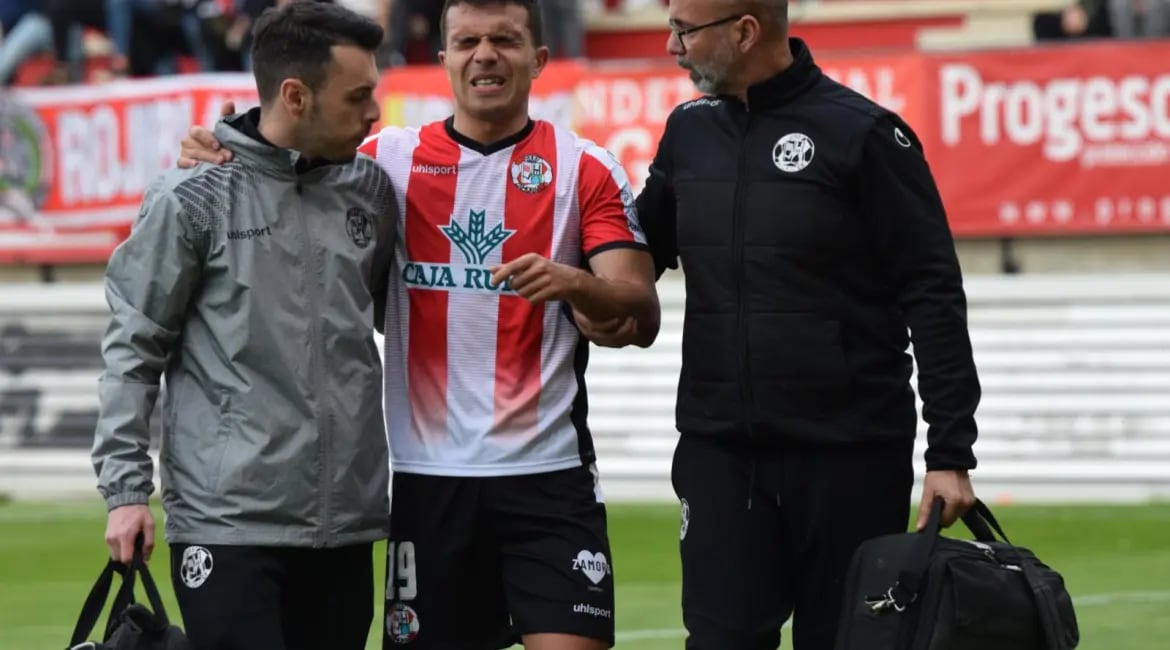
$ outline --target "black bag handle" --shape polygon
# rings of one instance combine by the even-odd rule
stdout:
[[[902,609],[915,600],[929,566],[930,558],[942,529],[942,512],[945,506],[945,501],[940,495],[932,501],[930,514],[915,551],[911,553],[907,562],[899,573],[896,583],[890,591],[889,595],[897,609]],[[961,518],[964,524],[979,541],[988,542],[997,540],[991,530],[999,533],[1000,537],[1010,545],[998,522],[984,503],[976,497],[975,503]]]
[[[996,535],[1007,544],[1012,544],[995,517],[985,503],[976,497],[974,505],[962,516],[962,521],[975,537],[977,541],[988,542],[997,541]]]
[[[157,618],[165,625],[169,625],[169,620],[155,582],[144,559],[144,536],[140,533],[136,539],[134,555],[128,565],[110,559],[107,563],[91,590],[83,606],[70,641],[70,648],[85,642],[92,632],[104,609],[112,584],[114,572],[122,575],[122,584],[114,598],[103,639],[108,640],[119,622],[119,618],[126,608],[135,603],[134,590],[137,575],[141,574],[148,600]]]
[[[113,573],[125,574],[126,566],[111,559],[107,563],[91,590],[83,606],[69,643],[70,648],[85,642],[95,626],[105,606],[112,583]]]

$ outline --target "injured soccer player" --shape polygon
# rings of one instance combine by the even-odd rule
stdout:
[[[591,337],[615,347],[651,345],[658,333],[660,317],[654,270],[627,174],[613,154],[570,131],[529,115],[530,87],[547,63],[539,3],[533,0],[448,0],[443,11],[444,49],[438,55],[451,83],[455,109],[450,118],[415,128],[387,127],[364,142],[358,154],[373,157],[391,178],[401,216],[392,277],[386,299],[384,395],[393,469],[384,636],[384,648],[495,648],[521,642],[529,650],[594,650],[614,645],[614,584],[605,510],[588,422],[584,376]],[[183,143],[181,166],[230,163],[232,156],[204,127],[194,127]],[[348,396],[378,401],[383,395]]]

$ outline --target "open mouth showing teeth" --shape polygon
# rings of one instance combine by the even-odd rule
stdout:
[[[501,77],[481,77],[472,80],[472,85],[476,87],[494,87],[503,85],[504,81]]]

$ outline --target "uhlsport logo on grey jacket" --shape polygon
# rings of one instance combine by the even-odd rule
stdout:
[[[236,157],[229,164],[168,171],[150,186],[131,236],[113,253],[107,269],[106,294],[113,315],[101,348],[106,368],[99,382],[101,409],[93,454],[101,492],[110,506],[146,502],[153,488],[151,461],[147,453],[148,419],[163,383],[161,472],[168,541],[186,543],[313,546],[354,544],[386,537],[388,521],[388,455],[382,410],[381,367],[373,330],[382,328],[388,270],[399,221],[391,184],[376,162],[362,154],[352,162],[297,170],[298,153],[257,143],[233,127],[243,116],[218,123],[214,134]]]

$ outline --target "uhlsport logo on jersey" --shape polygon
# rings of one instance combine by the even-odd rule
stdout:
[[[540,156],[530,154],[517,161],[512,163],[510,171],[513,184],[519,189],[527,193],[535,193],[550,185],[553,179],[553,170],[551,165]]]
[[[507,281],[500,285],[491,284],[491,269],[486,264],[487,257],[517,231],[505,229],[502,223],[497,223],[489,230],[486,226],[486,211],[472,209],[469,214],[466,228],[453,217],[450,223],[439,227],[442,233],[458,248],[464,259],[465,264],[446,264],[407,262],[403,268],[403,280],[408,287],[452,291],[476,291],[498,293],[514,293]]]

